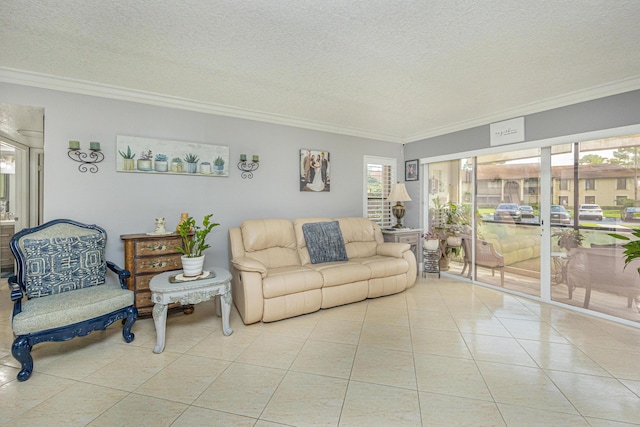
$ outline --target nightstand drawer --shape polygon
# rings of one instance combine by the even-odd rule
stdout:
[[[172,255],[152,257],[150,258],[138,258],[135,266],[135,270],[134,274],[149,273],[154,273],[158,274],[162,272],[174,270],[182,270],[181,254],[172,254]]]
[[[407,243],[411,245],[413,245],[417,244],[418,240],[417,235],[413,234],[412,235],[408,235],[398,236],[397,241],[400,243]]]
[[[134,246],[134,257],[153,256],[176,253],[176,246],[182,246],[180,236],[173,236],[175,237],[170,237],[153,240],[143,241],[136,242]]]

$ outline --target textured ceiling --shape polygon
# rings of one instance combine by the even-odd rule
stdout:
[[[401,142],[407,142],[451,130],[495,121],[555,106],[640,88],[640,0],[477,1],[323,0],[184,0],[179,2],[142,0],[3,0],[0,15],[0,72],[29,71],[33,76],[63,78],[66,85],[86,88],[85,82],[99,83],[102,90],[133,89],[139,94],[166,95],[171,102],[230,115]]]

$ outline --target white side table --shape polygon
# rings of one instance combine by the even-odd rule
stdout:
[[[222,317],[222,326],[224,335],[228,337],[233,331],[229,324],[229,319],[232,299],[231,290],[231,274],[226,269],[218,267],[205,267],[204,270],[212,273],[209,277],[191,281],[170,283],[169,277],[181,274],[181,270],[165,272],[155,276],[151,280],[149,286],[152,293],[152,300],[155,304],[153,308],[153,317],[157,336],[157,340],[153,353],[161,353],[164,349],[168,304],[178,302],[183,305],[204,302],[219,296],[220,304],[216,306],[216,314]]]

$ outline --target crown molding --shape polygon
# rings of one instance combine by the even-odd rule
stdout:
[[[39,73],[29,71],[0,67],[0,82],[22,85],[139,103],[256,121],[351,136],[396,143],[409,143],[481,126],[515,117],[527,115],[640,89],[640,76],[605,84],[490,114],[404,137],[400,136],[341,126],[233,107],[219,104],[203,102],[156,93]]]
[[[433,129],[429,131],[409,136],[403,142],[408,143],[430,138],[489,124],[516,117],[524,116],[596,99],[632,91],[640,89],[640,77],[635,77],[601,85],[524,105],[511,109],[478,117],[474,119],[458,122],[448,126]]]
[[[80,94],[120,100],[178,109],[230,117],[282,125],[338,134],[397,143],[403,143],[400,137],[388,134],[383,134],[366,130],[335,125],[262,112],[243,109],[219,104],[202,102],[168,95],[80,80],[50,75],[29,71],[0,67],[0,82],[29,86]]]

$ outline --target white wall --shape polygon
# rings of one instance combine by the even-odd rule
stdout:
[[[212,247],[207,252],[208,262],[224,267],[228,265],[228,228],[238,226],[244,219],[273,217],[294,218],[308,216],[362,216],[363,158],[364,154],[401,159],[402,146],[398,144],[200,113],[10,84],[0,83],[0,102],[44,107],[45,117],[44,150],[45,155],[44,192],[44,219],[69,218],[102,226],[108,231],[107,257],[118,264],[123,265],[123,246],[119,235],[154,231],[154,217],[165,216],[168,229],[174,228],[182,212],[190,212],[199,222],[206,213],[214,213],[213,219],[223,225],[215,229],[210,240]],[[116,135],[126,135],[230,146],[230,178],[215,177],[164,175],[150,175],[116,172]],[[302,147],[329,151],[331,155],[331,191],[326,193],[300,192],[298,180],[299,152]],[[80,140],[82,149],[87,149],[90,141],[99,141],[105,156],[97,174],[78,172],[78,165],[67,157],[68,140]],[[240,153],[260,155],[260,167],[251,179],[242,179],[236,166]]]

